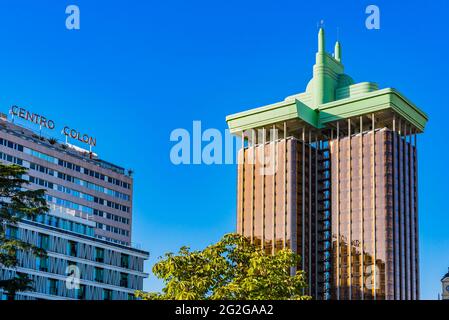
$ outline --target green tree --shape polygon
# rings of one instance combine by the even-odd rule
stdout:
[[[28,172],[25,168],[17,165],[10,165],[0,164],[0,267],[11,268],[15,268],[18,263],[17,255],[18,251],[30,252],[36,256],[41,257],[46,257],[46,251],[19,239],[12,233],[7,234],[7,229],[13,230],[19,221],[23,218],[32,218],[45,213],[49,211],[45,197],[45,190],[27,190],[26,186],[30,183],[22,177]],[[15,278],[0,281],[0,288],[6,292],[9,300],[13,300],[17,292],[26,291],[32,289],[32,281],[25,275],[18,273]]]
[[[219,242],[208,247],[202,251],[192,251],[187,247],[182,247],[177,255],[168,252],[163,259],[154,265],[153,272],[156,276],[164,281],[165,285],[161,293],[146,293],[138,291],[136,296],[145,300],[302,300],[311,298],[302,294],[303,290],[306,286],[305,275],[303,271],[292,272],[293,268],[299,265],[300,257],[288,249],[283,249],[272,255],[267,253],[250,243],[248,239],[237,234],[227,234]]]

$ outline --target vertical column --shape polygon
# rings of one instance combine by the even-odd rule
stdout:
[[[256,138],[255,131],[253,128],[251,131],[252,135],[251,152],[252,163],[251,164],[251,177],[252,175],[251,184],[251,222],[250,227],[251,225],[250,237],[251,243],[254,243],[254,219],[255,195],[255,175],[256,157],[255,152],[256,154],[255,146],[256,142]]]
[[[364,267],[364,257],[365,253],[364,246],[364,172],[363,159],[364,161],[363,153],[364,155],[363,148],[363,116],[360,116],[360,167],[359,171],[360,179],[360,226],[361,230],[360,259],[361,268],[360,266],[360,277],[361,285],[360,283],[361,291],[361,299],[364,300],[365,281],[364,274],[365,270]]]
[[[244,218],[245,196],[245,134],[243,130],[242,132],[242,142],[241,155],[242,159],[239,165],[240,167],[241,165],[241,177],[240,182],[239,180],[241,190],[240,195],[240,214],[239,218],[240,224],[237,231],[239,233],[244,236]]]
[[[419,177],[418,172],[418,159],[417,140],[417,136],[415,133],[415,140],[414,138],[415,148],[414,161],[415,183],[415,236],[415,240],[414,238],[416,248],[415,249],[415,259],[416,269],[415,273],[416,279],[416,300],[420,300],[420,274],[419,269],[420,271],[419,258],[419,240],[418,242],[419,236],[419,208],[418,203],[419,205],[418,186]]]
[[[284,180],[283,186],[284,198],[284,215],[283,219],[284,227],[283,225],[284,230],[283,239],[283,248],[286,248],[287,244],[287,206],[288,202],[287,185],[287,174],[288,170],[287,157],[287,124],[288,123],[284,122],[284,153],[283,151],[284,159],[284,170],[283,174]]]
[[[276,189],[277,167],[277,130],[275,125],[273,125],[271,138],[273,145],[270,162],[270,164],[272,160],[273,172],[272,171],[273,179],[272,197],[273,205],[273,209],[272,230],[273,234],[272,241],[272,254],[275,254],[276,250],[277,242],[276,233],[277,217],[276,212],[277,208],[276,199]]]
[[[352,180],[351,182],[352,176],[352,166],[351,147],[352,149],[351,142],[351,119],[348,119],[348,159],[347,157],[348,165],[348,184],[349,188],[348,211],[348,224],[347,228],[348,234],[347,233],[348,239],[347,247],[348,253],[348,259],[347,263],[348,267],[347,269],[348,275],[348,281],[347,283],[349,291],[348,292],[348,299],[352,301]]]
[[[337,252],[336,257],[337,261],[336,263],[337,295],[337,300],[340,300],[340,294],[341,282],[340,275],[341,269],[340,271],[341,266],[340,261],[341,263],[340,256],[340,133],[339,122],[337,122],[337,160],[336,158],[337,164],[337,181],[336,190],[337,200],[336,198],[337,206],[337,210],[336,215],[337,221],[336,226],[337,224]]]
[[[265,169],[266,165],[265,153],[266,143],[266,130],[264,127],[262,130],[262,159],[261,163],[262,169],[262,181],[261,206],[262,212],[261,231],[261,244],[262,250],[265,250],[265,244],[266,240],[265,233],[265,226],[266,222],[265,213],[265,200],[266,194],[265,185],[266,175],[265,177],[266,171]]]
[[[403,145],[402,150],[403,177],[404,184],[402,191],[404,195],[403,202],[403,219],[404,245],[404,249],[403,253],[404,257],[404,267],[405,265],[404,274],[404,281],[405,285],[404,298],[405,300],[409,300],[409,281],[408,283],[409,275],[409,266],[408,255],[407,253],[409,244],[408,233],[408,190],[409,180],[407,166],[408,168],[407,145],[407,123],[405,120],[401,129],[403,133],[402,144]]]
[[[312,145],[311,147],[312,141],[311,142],[312,137],[310,129],[309,134],[308,151],[309,157],[308,176],[309,180],[308,187],[309,202],[308,211],[308,221],[309,219],[308,228],[308,245],[307,243],[308,251],[308,265],[309,274],[308,278],[309,282],[309,295],[312,295]]]
[[[398,300],[400,299],[400,269],[399,260],[400,262],[399,253],[399,243],[400,239],[399,232],[400,225],[399,221],[398,202],[398,184],[396,183],[398,172],[397,168],[398,162],[397,138],[396,127],[396,116],[394,113],[393,118],[392,147],[392,180],[393,202],[393,268],[393,299]]]
[[[419,262],[417,252],[418,242],[418,235],[417,231],[418,225],[417,217],[418,209],[417,203],[418,187],[417,183],[418,175],[416,164],[417,164],[417,159],[416,155],[417,151],[416,146],[416,139],[417,135],[416,128],[413,133],[413,145],[412,149],[413,163],[413,167],[412,171],[413,177],[413,199],[414,201],[412,211],[413,209],[413,238],[412,240],[414,245],[412,255],[413,253],[414,273],[414,290],[413,294],[414,296],[414,300],[419,300],[419,281],[418,283],[419,274],[418,270],[419,266]]]
[[[416,281],[415,272],[416,268],[415,259],[415,219],[415,200],[414,196],[415,192],[415,172],[414,163],[415,161],[414,156],[413,135],[413,129],[411,128],[409,132],[409,142],[408,147],[409,157],[408,155],[409,161],[409,199],[410,215],[409,219],[410,249],[409,253],[411,285],[410,290],[411,291],[410,298],[412,300],[416,300],[416,286],[415,288]]]
[[[376,140],[375,120],[375,116],[373,112],[372,116],[372,142],[373,154],[372,161],[373,159],[372,174],[372,201],[373,205],[372,212],[372,228],[373,240],[372,238],[374,248],[373,253],[373,286],[372,293],[375,301],[376,299],[376,290],[378,285],[377,280],[377,275],[376,252],[377,248],[376,241],[376,145],[375,138]]]
[[[305,241],[305,213],[306,215],[305,208],[305,127],[303,127],[302,130],[302,168],[301,172],[302,176],[302,182],[301,186],[302,194],[302,215],[301,220],[302,218],[302,233],[301,237],[302,243],[301,256],[302,266],[302,270],[306,271],[306,267],[305,262],[306,258],[305,254],[306,250],[305,251],[306,246]]]
[[[404,144],[405,172],[406,180],[405,178],[406,185],[405,192],[406,196],[405,200],[406,200],[405,222],[406,238],[406,253],[405,251],[406,259],[406,282],[407,286],[406,293],[406,299],[409,300],[411,299],[411,265],[410,260],[411,256],[410,251],[411,244],[410,229],[410,209],[411,211],[410,202],[411,187],[410,183],[411,181],[409,172],[411,163],[409,155],[408,130],[407,122],[405,125],[404,138]]]
[[[406,218],[407,212],[406,191],[407,187],[406,176],[406,164],[405,147],[406,149],[404,124],[401,118],[400,127],[401,133],[400,138],[401,152],[401,186],[400,190],[401,196],[401,250],[401,272],[402,290],[401,299],[407,300],[407,294],[408,290],[407,283],[407,258],[406,253],[407,247]]]
[[[318,247],[319,228],[318,219],[318,151],[320,142],[319,142],[317,133],[315,136],[316,145],[315,152],[315,206],[315,260],[315,299],[319,299],[318,274],[319,274],[318,269],[319,264],[323,263],[321,258],[319,258]]]
[[[406,297],[406,283],[405,279],[406,275],[405,266],[405,231],[404,229],[405,225],[404,221],[405,211],[405,196],[404,192],[405,188],[404,163],[404,149],[402,123],[402,119],[400,119],[399,122],[398,150],[399,156],[399,190],[398,188],[399,196],[399,222],[400,226],[399,230],[400,236],[400,246],[399,250],[400,262],[400,278],[401,290],[400,299],[405,301]]]

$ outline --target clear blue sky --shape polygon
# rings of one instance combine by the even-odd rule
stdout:
[[[449,265],[449,213],[446,205],[449,174],[446,168],[449,154],[444,120],[449,108],[448,82],[448,62],[449,45],[446,21],[449,8],[447,1],[374,1],[381,11],[381,30],[365,29],[365,8],[372,2],[362,1],[317,1],[175,1],[31,0],[4,1],[0,2],[0,109],[5,111],[14,103],[50,117],[62,125],[66,123],[96,136],[98,141],[96,151],[105,159],[135,170],[134,240],[151,253],[147,271],[160,255],[186,244],[201,248],[217,240],[225,233],[235,231],[236,169],[233,165],[209,166],[175,166],[170,163],[170,132],[176,128],[191,128],[193,120],[201,120],[204,128],[226,129],[225,115],[278,101],[289,95],[303,91],[311,76],[316,46],[317,22],[324,18],[327,36],[327,49],[331,50],[339,26],[346,72],[357,81],[375,81],[382,87],[395,87],[428,113],[430,120],[425,133],[419,138],[420,236],[422,298],[435,299],[441,287],[439,281]],[[81,31],[70,31],[65,28],[65,7],[70,4],[79,5],[81,12]],[[159,290],[160,284],[152,276],[144,285],[147,290]]]

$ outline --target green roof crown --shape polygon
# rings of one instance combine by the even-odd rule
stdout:
[[[414,126],[419,132],[423,131],[428,118],[426,114],[396,90],[391,88],[379,90],[378,85],[372,82],[355,83],[351,77],[344,73],[344,67],[342,63],[342,47],[339,41],[335,43],[333,56],[325,51],[325,31],[321,27],[318,33],[318,48],[313,69],[313,76],[306,88],[305,92],[289,96],[283,101],[266,106],[253,109],[228,116],[226,120],[232,132],[236,133],[245,130],[261,127],[295,119],[301,120],[316,128],[324,128],[329,123],[343,119],[389,110],[394,111]]]

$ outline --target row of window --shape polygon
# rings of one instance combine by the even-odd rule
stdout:
[[[78,255],[78,243],[74,241],[70,240],[69,240],[67,244],[67,255],[75,257],[79,256]],[[103,248],[95,247],[95,261],[100,263],[104,263],[104,256],[105,252]],[[130,264],[129,262],[130,260],[130,256],[122,253],[120,256],[120,267],[128,269]]]
[[[59,178],[65,180],[78,185],[86,187],[92,190],[104,193],[124,200],[129,201],[130,197],[129,195],[124,194],[117,191],[106,188],[92,183],[75,177],[70,175],[59,172],[57,174],[58,179]]]
[[[88,207],[77,204],[70,201],[47,195],[46,197],[48,201],[58,206],[73,210],[77,210],[88,214],[89,215],[93,214],[99,216],[118,222],[126,224],[130,223],[129,219]],[[90,201],[94,201],[94,197],[71,189],[63,186],[57,185],[42,179],[31,176],[29,176],[29,181],[33,183],[49,189],[52,189],[71,194]],[[129,236],[129,232],[121,229],[116,231],[113,227],[106,225],[105,230],[120,234]]]
[[[60,295],[58,291],[58,285],[65,285],[65,283],[59,280],[55,279],[49,278],[47,282],[46,289],[46,293],[50,295],[56,296]],[[79,288],[75,288],[75,298],[81,300],[86,300],[86,285],[79,284]],[[108,289],[103,289],[102,300],[112,300],[112,290]],[[128,279],[126,274],[121,274],[120,285],[122,287],[127,287]],[[128,300],[135,300],[135,298],[132,294],[128,294]],[[44,262],[45,258],[37,260],[41,260],[39,261],[41,267]],[[48,269],[48,266],[43,268],[44,269],[40,271],[45,271],[45,269]]]
[[[34,163],[30,163],[30,169],[53,176],[57,176],[60,178],[82,186],[84,186],[92,190],[104,193],[117,198],[127,201],[131,200],[130,199],[129,195],[94,184],[65,174],[59,173],[56,175],[54,170]],[[129,213],[130,209],[129,207],[118,204],[114,202],[101,199],[99,199],[97,203],[104,203],[109,207],[124,211]],[[0,159],[23,166],[23,160],[19,158],[6,154],[0,152]],[[18,150],[19,145],[0,138],[0,144],[5,145],[14,149]],[[31,154],[42,158],[42,154],[37,154],[33,152]],[[34,150],[28,149],[32,151]]]
[[[68,240],[65,251],[61,253],[74,257],[79,257],[79,247],[80,243],[72,240]],[[38,247],[46,251],[50,251],[50,235],[42,233],[38,232],[37,247]],[[93,261],[100,263],[105,263],[105,249],[98,247],[94,247],[94,257]],[[8,226],[5,231],[6,238],[11,239],[19,239],[19,228],[15,226]],[[120,260],[118,266],[125,269],[130,269],[130,258],[131,258],[128,254],[122,253],[120,255]],[[41,260],[40,262],[40,267],[45,268],[45,261]],[[50,218],[54,218],[56,217],[47,216]]]
[[[131,219],[120,216],[105,212],[104,212],[100,210],[94,209],[94,214],[95,216],[99,216],[107,219],[122,223],[128,225],[130,224],[130,220]]]
[[[99,204],[118,210],[128,213],[130,212],[130,207],[126,206],[110,201],[87,194],[67,187],[60,185],[35,177],[29,176],[29,182],[54,190],[71,195],[75,197]]]
[[[86,225],[74,222],[51,215],[40,215],[33,218],[32,221],[33,221],[51,226],[81,234],[93,237],[94,235],[94,229]],[[107,224],[98,224],[97,222],[97,227],[101,229],[113,233],[118,234],[129,237],[129,231],[119,228],[111,226]],[[63,211],[64,207],[55,205],[54,204],[49,206],[53,210],[56,208],[62,209],[59,211]],[[109,219],[113,219],[112,215],[108,214],[105,216]],[[129,224],[129,218],[126,222]],[[122,244],[127,245],[127,243],[119,243]],[[118,221],[118,218],[113,220]]]
[[[37,222],[56,227],[66,230],[88,235],[93,236],[94,231],[90,227],[50,215],[42,215],[35,218]],[[49,189],[55,189],[62,192],[69,193],[73,193],[73,195],[91,201],[96,200],[92,196],[61,186],[57,185],[45,180],[31,176],[29,176],[29,181],[33,183]],[[60,199],[52,196],[46,195],[47,201],[52,203],[56,206],[79,211],[92,215],[94,213],[94,209],[81,205],[72,202],[64,199]],[[100,229],[110,232],[126,236],[129,236],[129,232],[130,231],[104,224],[100,224]],[[96,215],[100,215],[108,219],[124,223],[129,224],[129,219],[108,213],[96,210]],[[0,152],[0,157],[14,163],[13,158],[18,159],[18,158],[6,155]],[[96,203],[100,203],[98,197]]]
[[[45,195],[47,202],[56,204],[56,205],[64,207],[70,209],[79,211],[85,213],[89,215],[93,215],[93,209],[89,207],[85,206],[72,202],[68,200],[58,198],[53,196],[47,195]]]
[[[131,188],[130,184],[118,179],[113,178],[100,173],[96,171],[90,169],[84,168],[80,166],[64,160],[58,159],[58,165],[62,166],[68,169],[76,171],[103,181],[106,181],[126,189],[130,189]]]
[[[129,237],[130,233],[128,230],[126,230],[108,225],[103,223],[99,225],[97,222],[97,227],[105,231]],[[65,206],[56,205],[55,203],[51,203],[50,206],[51,211],[59,211],[66,214],[74,215],[74,213],[69,211],[74,209],[65,208]],[[105,215],[101,215],[111,220],[124,223],[129,224],[129,219],[121,217],[107,213],[102,213]],[[58,227],[58,224],[56,224],[51,220],[43,220],[45,221],[40,223],[44,223],[53,226]],[[128,243],[120,241],[114,241],[112,242],[117,243],[128,246]],[[99,212],[103,212],[95,209],[93,214],[100,215]],[[63,229],[80,233],[82,232],[70,229],[64,228]],[[94,236],[93,232],[88,231],[90,232],[85,235]],[[111,242],[111,238],[108,238],[107,241]],[[52,215],[48,216],[53,217]]]
[[[99,235],[94,236],[98,239],[117,244],[125,246],[129,246],[129,243],[124,241],[119,240]]]
[[[29,182],[49,189],[53,189],[54,188],[54,184],[45,180],[38,178],[32,177],[34,176],[29,176],[28,179]]]
[[[95,267],[94,270],[94,277],[95,281],[100,283],[104,283],[104,269],[99,267]],[[129,275],[126,273],[120,273],[120,286],[126,288],[128,288],[129,284]],[[76,265],[76,263],[72,263],[72,264]]]
[[[98,223],[97,221],[96,226],[97,228],[103,230],[114,233],[124,236],[129,236],[129,231],[116,227],[115,227],[101,223]]]
[[[54,189],[60,192],[68,194],[74,197],[75,197],[86,200],[87,201],[93,202],[95,197],[91,195],[72,189],[65,186],[60,185],[56,184]]]
[[[130,212],[130,207],[126,206],[110,201],[96,197],[94,197],[94,202],[111,208],[128,213]]]
[[[9,148],[22,152],[24,151],[24,147],[22,145],[0,138],[0,145],[2,145]]]
[[[79,172],[81,172],[81,166],[73,164],[74,163],[69,162],[59,159],[58,160],[58,165],[59,165],[65,168]]]
[[[123,188],[127,189],[131,189],[131,185],[130,184],[115,178],[110,177],[89,169],[84,168],[84,174],[94,177],[98,179],[106,181],[109,183],[114,184]]]
[[[44,166],[34,163],[30,163],[30,169],[55,177],[65,180],[70,182],[90,189],[97,192],[104,193],[110,196],[127,201],[130,201],[130,196],[126,194],[107,188],[101,186],[72,176],[58,172],[54,170]]]
[[[76,290],[75,298],[80,300],[84,300],[87,299],[86,296],[86,286],[81,284],[79,289],[73,289]],[[108,289],[103,289],[102,299],[105,300],[112,300],[112,291]],[[47,290],[50,290],[51,287],[53,291],[51,292],[57,293],[56,285],[51,283],[50,288],[48,284],[47,286]],[[2,300],[6,301],[7,299],[7,295],[5,294],[1,294],[0,292],[0,301]],[[128,300],[136,300],[135,296],[132,294],[128,294]],[[58,280],[52,279],[56,281]],[[36,299],[39,300],[41,299]]]
[[[8,147],[12,149],[20,151],[51,163],[57,164],[64,167],[96,178],[100,180],[106,181],[126,189],[131,189],[131,185],[128,183],[121,180],[104,175],[100,173],[74,164],[54,157],[44,153],[28,148],[26,148],[20,144],[14,143],[8,140],[0,138],[0,145]]]
[[[0,159],[8,162],[16,164],[22,166],[23,164],[23,160],[19,158],[0,152]]]
[[[42,159],[42,160],[56,164],[57,164],[57,159],[51,156],[37,151],[32,149],[26,148],[24,150],[25,153],[37,158]]]
[[[32,221],[50,226],[69,231],[76,233],[85,235],[93,237],[94,235],[94,228],[86,225],[69,220],[58,217],[51,215],[45,214],[43,215],[38,215],[30,219]]]

